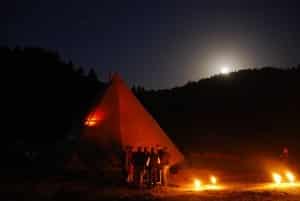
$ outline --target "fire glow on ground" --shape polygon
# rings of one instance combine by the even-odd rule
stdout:
[[[271,173],[270,182],[266,183],[265,182],[259,183],[227,183],[229,184],[224,183],[220,183],[219,178],[216,177],[212,175],[206,181],[201,179],[202,178],[193,178],[191,182],[182,186],[181,190],[189,192],[208,191],[233,190],[231,191],[250,190],[277,190],[292,189],[299,188],[300,186],[300,182],[297,182],[296,177],[291,171],[287,171],[283,173],[273,172]]]

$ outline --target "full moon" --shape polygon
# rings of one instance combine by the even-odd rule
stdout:
[[[230,73],[230,68],[227,66],[223,66],[220,70],[221,74],[226,74]]]

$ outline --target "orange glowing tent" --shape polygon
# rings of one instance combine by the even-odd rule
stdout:
[[[167,147],[170,154],[170,161],[172,165],[181,162],[184,158],[182,153],[176,147],[171,140],[149,113],[145,109],[117,73],[112,76],[111,82],[103,96],[99,102],[92,110],[85,121],[85,127],[81,139],[91,141],[103,150],[123,149],[129,144],[135,148],[139,146],[146,147],[154,147],[158,145]]]

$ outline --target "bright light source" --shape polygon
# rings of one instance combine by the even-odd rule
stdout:
[[[215,176],[211,176],[210,178],[210,182],[215,185],[216,183],[217,185],[217,178]]]
[[[93,117],[92,118],[88,118],[85,123],[85,125],[89,126],[92,127],[90,126],[95,126],[97,122],[97,119]]]
[[[230,72],[230,68],[226,66],[225,66],[221,68],[221,74],[229,74]]]
[[[291,172],[287,171],[285,175],[289,182],[292,183],[295,181],[295,177]]]
[[[201,190],[202,183],[201,182],[199,179],[194,179],[194,190],[198,191]]]
[[[282,180],[282,179],[281,175],[277,173],[273,173],[273,175],[272,173],[273,179],[276,184],[280,184]]]
[[[85,124],[86,126],[91,127],[95,126],[101,122],[104,118],[104,113],[101,111],[95,111],[88,115],[87,120],[86,118]]]

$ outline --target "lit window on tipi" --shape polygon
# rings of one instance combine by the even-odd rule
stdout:
[[[103,113],[98,111],[94,112],[93,112],[89,115],[88,116],[85,122],[85,125],[91,127],[96,126],[103,118]]]

